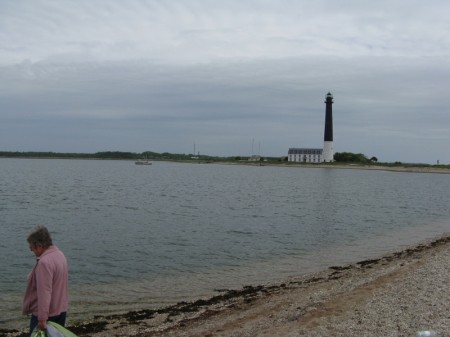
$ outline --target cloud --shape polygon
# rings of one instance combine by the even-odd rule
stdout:
[[[353,1],[231,1],[223,2],[200,0],[163,2],[159,1],[37,1],[0,2],[0,141],[6,150],[98,151],[102,150],[190,152],[194,141],[201,152],[216,155],[248,155],[252,139],[261,144],[266,155],[281,156],[292,146],[321,147],[323,137],[324,97],[329,90],[334,94],[335,148],[339,151],[355,151],[377,156],[381,160],[419,161],[434,162],[439,155],[441,162],[450,162],[448,148],[448,95],[450,64],[449,22],[446,17],[450,4],[444,1],[402,3],[385,1],[368,3]]]
[[[433,2],[439,5],[424,6],[417,2],[408,6],[395,2],[380,2],[369,4],[352,1],[342,1],[338,4],[328,1],[307,2],[299,1],[230,1],[219,3],[215,1],[173,1],[169,2],[153,1],[79,1],[75,2],[63,0],[56,2],[45,1],[2,3],[3,32],[0,36],[2,51],[1,63],[28,58],[35,62],[45,60],[118,60],[140,58],[179,63],[206,62],[216,59],[242,59],[288,57],[311,55],[334,55],[351,57],[357,55],[385,55],[408,56],[439,55],[448,51],[446,31],[450,28],[444,12],[450,6],[445,2]]]

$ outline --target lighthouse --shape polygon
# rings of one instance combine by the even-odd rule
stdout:
[[[325,102],[326,106],[325,117],[324,144],[323,148],[300,148],[296,147],[292,148],[289,148],[287,160],[290,162],[315,163],[328,162],[334,162],[333,137],[333,123],[332,112],[333,96],[329,91],[326,97]]]
[[[326,96],[325,105],[326,103],[325,118],[324,143],[323,152],[323,162],[332,162],[334,158],[333,143],[333,123],[332,112],[333,96],[329,91]]]

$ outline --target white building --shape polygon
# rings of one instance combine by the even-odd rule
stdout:
[[[290,148],[288,152],[288,161],[291,162],[316,163],[321,163],[323,160],[323,149],[313,148]]]

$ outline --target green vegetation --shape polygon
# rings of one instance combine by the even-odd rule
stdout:
[[[418,168],[430,167],[437,168],[449,169],[450,165],[433,165],[422,163],[404,163],[397,161],[392,163],[384,162],[379,162],[377,157],[373,157],[369,158],[363,154],[360,153],[343,152],[339,153],[335,153],[334,158],[335,162],[330,164],[355,164],[376,166],[391,167],[400,167],[409,168],[413,167]]]
[[[252,165],[276,165],[305,166],[316,165],[318,164],[289,162],[287,156],[279,157],[262,157],[255,161],[249,161],[249,157],[234,156],[230,157],[224,157],[188,154],[158,153],[150,151],[139,153],[115,151],[107,151],[92,153],[69,153],[47,152],[34,152],[0,151],[0,158],[15,158],[72,159],[118,160],[129,160],[146,159],[158,161],[175,161],[205,163],[219,162],[228,163],[236,163]],[[349,152],[335,153],[334,158],[335,162],[324,164],[329,166],[346,164],[355,165],[366,165],[396,167],[430,167],[450,169],[450,165],[435,165],[425,164],[396,162],[392,163],[380,163],[376,157],[369,158],[363,154],[359,153],[357,154]]]
[[[373,162],[369,159],[363,154],[359,153],[357,154],[349,152],[342,152],[340,153],[338,152],[334,154],[334,158],[335,162],[342,163],[360,163],[364,164]],[[372,158],[376,159],[375,162],[378,160],[374,157]]]
[[[92,153],[69,153],[47,152],[14,152],[0,151],[0,157],[19,158],[53,158],[76,159],[104,159],[127,160],[133,160],[146,158],[156,160],[189,160],[193,155],[178,154],[162,153],[163,154],[147,151],[142,153],[138,153],[114,151],[108,151]],[[207,156],[201,156],[205,157],[211,158]]]
[[[0,151],[0,157],[19,158],[55,158],[78,159],[132,159],[137,158],[136,155],[128,152],[117,152],[119,151],[111,152],[99,152],[91,154],[87,153],[68,153],[46,152],[17,152]]]
[[[235,160],[235,157],[232,158],[202,155],[195,156],[192,154],[175,154],[166,152],[162,153],[158,153],[150,151],[146,151],[141,153],[114,151],[108,151],[92,153],[71,153],[49,152],[36,152],[0,151],[0,158],[25,158],[62,159],[77,159],[120,160],[135,160],[139,159],[160,160],[187,161],[201,161],[199,162],[212,161]]]

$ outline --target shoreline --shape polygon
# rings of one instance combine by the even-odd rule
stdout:
[[[445,168],[431,167],[423,167],[413,166],[409,167],[405,166],[392,166],[394,167],[386,166],[381,166],[359,165],[333,165],[332,167],[340,169],[350,169],[373,170],[377,170],[393,172],[419,173],[447,174],[450,174],[450,169]],[[326,168],[330,168],[330,166],[322,165],[318,166],[319,167]]]
[[[440,165],[444,167],[436,167],[430,163],[428,166],[417,166],[405,164],[404,165],[400,164],[392,166],[375,165],[357,164],[348,164],[344,163],[340,164],[336,163],[326,164],[316,163],[318,164],[304,163],[267,162],[237,161],[239,162],[202,160],[198,161],[149,159],[152,161],[157,162],[186,163],[193,164],[208,164],[231,165],[254,166],[282,167],[303,168],[317,168],[340,169],[380,170],[382,171],[397,172],[420,173],[443,174],[450,174],[450,165]],[[106,160],[123,161],[135,161],[135,159],[121,158],[94,158],[72,157],[0,157],[0,158],[13,159],[37,159],[52,160],[56,159],[69,160],[87,160],[102,161]]]
[[[208,164],[236,165],[253,166],[282,167],[295,168],[316,168],[339,169],[348,169],[371,170],[386,171],[391,172],[420,173],[443,174],[450,174],[450,168],[443,167],[423,166],[388,166],[376,165],[354,164],[335,164],[337,163],[329,164],[311,164],[295,163],[291,164],[281,163],[259,162],[258,163],[252,162],[240,162],[236,163],[228,162],[212,162]]]
[[[191,302],[185,302],[155,310],[144,309],[115,315],[99,315],[90,320],[71,325],[69,321],[69,329],[81,337],[132,336],[143,337],[158,336],[338,336],[415,336],[418,330],[435,330],[440,337],[450,335],[450,314],[448,309],[450,276],[450,234],[446,232],[442,237],[419,243],[414,246],[373,259],[365,260],[342,266],[332,266],[319,272],[292,277],[281,283],[247,286],[238,290],[225,290],[219,295]],[[18,332],[11,331],[3,336],[13,337],[26,336]]]

